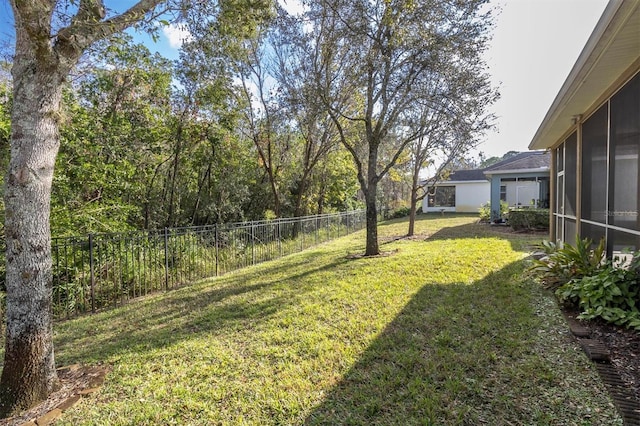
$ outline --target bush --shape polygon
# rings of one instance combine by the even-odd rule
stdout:
[[[597,247],[592,248],[593,244],[590,239],[581,239],[577,236],[575,247],[565,243],[563,247],[548,241],[544,241],[537,247],[545,252],[546,256],[538,260],[533,260],[533,265],[529,270],[537,274],[545,287],[554,290],[572,280],[593,275],[598,272],[605,254],[605,242],[602,238]]]
[[[399,207],[391,212],[389,215],[389,219],[392,219],[401,218],[409,216],[411,211],[410,207]]]
[[[549,230],[549,209],[519,209],[517,210],[513,210],[509,212],[509,224],[513,230]]]
[[[640,312],[637,305],[640,282],[640,254],[636,252],[631,263],[627,268],[615,265],[610,261],[605,262],[599,269],[597,273],[593,275],[571,280],[557,289],[556,294],[561,302],[578,307],[582,311],[578,318],[589,320],[599,318],[614,324],[640,330]]]
[[[640,311],[637,305],[640,288],[640,252],[636,252],[627,265],[617,260],[604,260],[605,250],[604,238],[594,249],[591,240],[577,238],[575,247],[567,244],[563,247],[550,242],[544,241],[540,247],[547,255],[539,260],[534,260],[530,270],[537,274],[545,287],[553,289],[560,302],[579,308],[581,312],[578,318],[589,320],[599,318],[614,324],[640,330]]]
[[[489,201],[486,203],[481,205],[479,209],[480,219],[481,222],[491,222],[491,205]],[[500,200],[500,213],[501,217],[506,216],[509,211],[508,202]]]

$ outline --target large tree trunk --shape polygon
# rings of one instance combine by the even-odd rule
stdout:
[[[39,62],[32,55],[16,55],[12,71],[14,104],[12,112],[11,157],[6,181],[5,204],[6,214],[5,225],[6,247],[6,336],[4,366],[0,380],[0,417],[29,407],[46,398],[58,386],[52,339],[52,322],[51,301],[52,297],[51,244],[49,227],[51,186],[55,160],[59,146],[58,124],[62,82],[65,77]]]
[[[417,199],[417,189],[412,189],[411,192],[410,210],[409,221],[409,226],[407,236],[413,236],[415,232],[415,221],[416,217]]]
[[[377,235],[377,217],[376,198],[377,184],[370,184],[365,192],[366,212],[366,243],[365,256],[374,256],[380,254]]]
[[[16,36],[13,69],[13,103],[11,121],[11,158],[7,175],[5,195],[6,279],[6,338],[3,370],[0,379],[0,418],[43,401],[58,385],[52,339],[52,314],[51,310],[52,290],[50,219],[50,198],[54,166],[59,147],[60,102],[63,82],[86,48],[94,43],[124,29],[143,18],[163,0],[140,0],[123,13],[104,21],[105,9],[102,1],[65,2],[34,0],[10,1],[15,22]],[[53,12],[66,10],[71,2],[78,8],[67,27],[59,28],[52,32]]]
[[[414,170],[412,178],[412,183],[410,199],[410,212],[409,221],[408,236],[413,236],[415,231],[415,224],[416,212],[418,197],[418,189],[419,177],[418,175],[419,169],[417,166]]]

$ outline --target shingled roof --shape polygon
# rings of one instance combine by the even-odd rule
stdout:
[[[469,170],[460,170],[452,171],[448,177],[447,181],[482,181],[486,180],[483,169],[473,169]]]
[[[550,165],[551,157],[550,153],[545,151],[530,151],[519,153],[507,159],[486,168],[483,172],[488,175],[495,173],[502,173],[510,171],[534,170],[549,169]]]
[[[549,169],[551,157],[549,152],[543,151],[529,151],[525,152],[521,152],[509,158],[483,169],[455,170],[450,173],[447,179],[437,182],[443,184],[454,182],[487,181],[487,175],[506,173],[517,171],[539,171]],[[429,181],[421,181],[422,186]]]

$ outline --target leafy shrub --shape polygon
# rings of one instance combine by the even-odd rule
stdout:
[[[491,222],[491,205],[489,201],[486,203],[481,205],[479,209],[480,221],[483,222]],[[508,202],[500,200],[500,211],[501,217],[506,216],[509,212]]]
[[[399,207],[391,212],[389,219],[401,218],[409,216],[411,211],[410,207]]]
[[[562,246],[544,240],[539,247],[547,255],[539,260],[534,260],[530,270],[537,274],[545,287],[553,289],[560,302],[579,308],[581,312],[579,318],[588,320],[599,318],[611,323],[640,330],[640,311],[637,305],[640,292],[640,252],[635,252],[629,264],[624,264],[617,259],[604,261],[605,249],[604,238],[595,248],[589,239],[576,238],[576,246],[567,245]]]
[[[509,224],[513,230],[544,230],[549,228],[549,209],[519,209],[517,210],[513,210],[509,212]]]
[[[577,236],[575,247],[565,243],[564,246],[547,241],[543,241],[539,247],[547,255],[541,259],[533,260],[533,264],[529,270],[538,275],[545,287],[554,290],[572,280],[593,275],[598,272],[605,254],[605,242],[603,238],[595,248],[592,248],[593,244],[591,239],[581,239]]]
[[[490,203],[488,202],[486,203],[481,205],[479,209],[479,214],[481,223],[482,222],[489,222],[491,218],[491,214]]]
[[[268,209],[266,210],[265,210],[263,215],[264,219],[265,220],[269,221],[277,219],[277,216],[273,210]]]
[[[571,280],[557,289],[556,294],[561,302],[579,307],[581,311],[579,318],[589,320],[599,318],[611,323],[640,330],[640,312],[637,305],[640,283],[640,253],[636,253],[628,268],[616,266],[609,260],[593,275]]]

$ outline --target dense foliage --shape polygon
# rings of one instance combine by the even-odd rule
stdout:
[[[589,320],[599,318],[611,323],[640,330],[640,311],[638,307],[640,288],[640,252],[633,253],[626,261],[622,258],[605,259],[606,249],[604,239],[596,246],[588,239],[581,239],[577,237],[575,247],[566,243],[562,246],[546,241],[539,247],[545,251],[546,256],[534,261],[531,269],[546,287],[555,290],[555,294],[562,303],[577,308],[581,311],[579,318]]]
[[[247,106],[236,99],[233,83],[223,79],[200,81],[189,65],[188,56],[174,63],[134,42],[129,36],[122,36],[99,46],[90,58],[91,66],[69,84],[64,93],[60,148],[53,183],[51,226],[53,236],[77,235],[92,232],[112,232],[143,228],[147,229],[261,219],[275,210],[274,197],[257,148],[243,130],[248,126],[242,111]],[[278,141],[282,162],[278,175],[281,188],[278,217],[331,212],[358,207],[356,174],[348,153],[336,145],[321,152],[312,171],[304,168],[304,136],[283,127],[272,137]],[[11,80],[6,76],[0,83],[0,184],[4,176],[9,154]],[[0,220],[0,236],[2,240],[4,220]],[[302,186],[299,178],[304,172],[306,181]],[[5,215],[0,199],[0,219]]]
[[[419,5],[405,0],[378,3],[329,1],[303,2],[304,14],[291,16],[271,0],[201,2],[161,0],[140,0],[121,12],[117,1],[10,1],[15,33],[10,77],[1,73],[0,146],[4,181],[2,214],[6,235],[6,290],[6,343],[0,389],[0,417],[43,401],[58,386],[52,338],[51,295],[52,236],[200,225],[254,219],[304,215],[355,206],[359,190],[367,211],[366,255],[379,255],[377,236],[378,199],[397,199],[381,193],[410,143],[428,132],[415,118],[428,110],[451,111],[451,116],[470,117],[455,139],[468,140],[485,105],[494,98],[481,56],[488,40],[491,12],[483,12],[487,0],[447,3],[432,1]],[[133,25],[157,37],[161,27],[170,26],[185,32],[179,60],[171,62],[121,33]]]
[[[515,230],[544,230],[549,228],[549,209],[515,209],[508,212],[508,222],[511,228]]]
[[[488,200],[486,203],[481,205],[479,209],[479,214],[481,222],[489,222],[491,219],[491,204]],[[509,206],[507,202],[501,200],[500,205],[500,213],[501,217],[505,217],[509,212]]]

